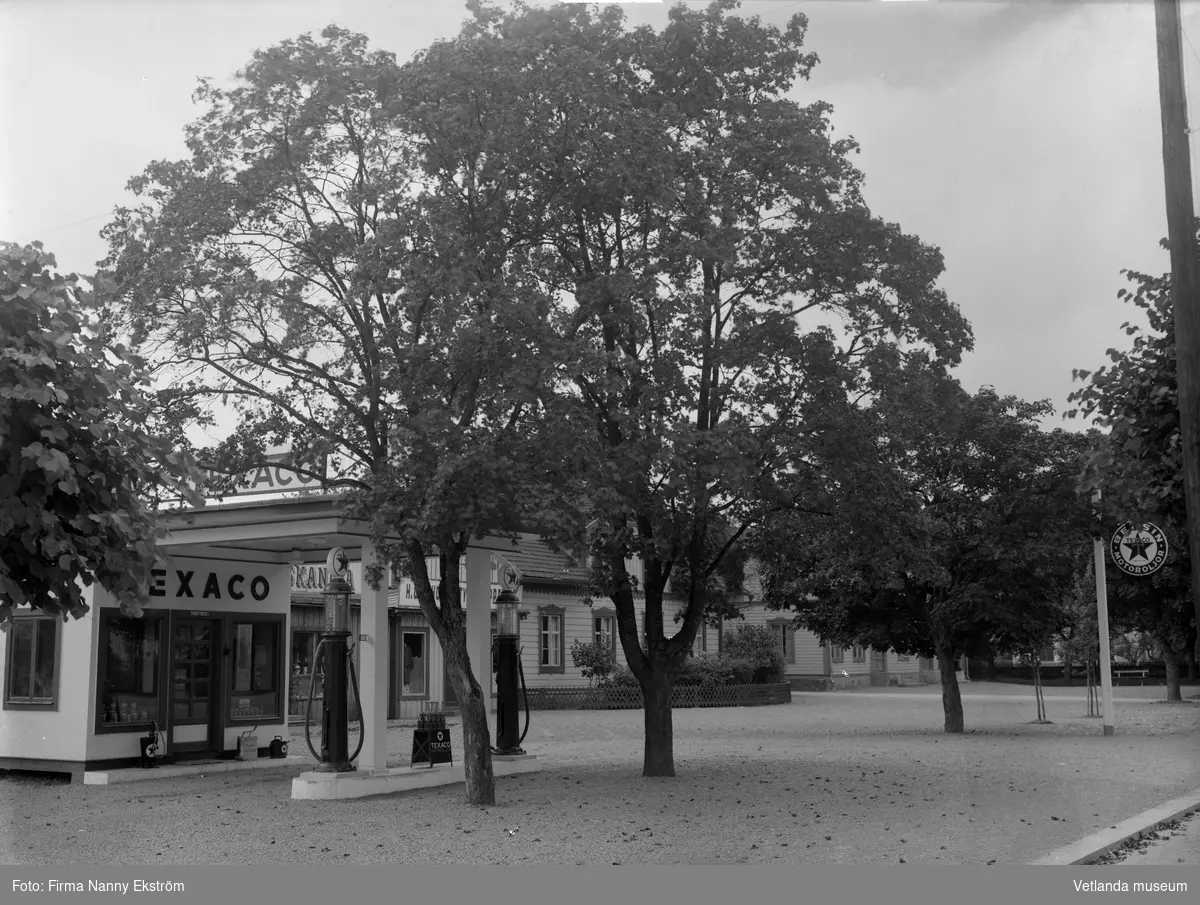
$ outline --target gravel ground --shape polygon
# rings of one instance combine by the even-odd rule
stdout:
[[[791,706],[677,710],[674,723],[677,778],[641,778],[642,712],[533,712],[525,748],[545,759],[543,773],[497,779],[497,806],[478,810],[465,804],[461,785],[351,801],[292,801],[289,784],[299,767],[159,779],[106,786],[73,785],[28,774],[0,774],[0,862],[12,864],[510,863],[575,864],[654,863],[1024,863],[1200,786],[1200,705],[1161,703],[1162,689],[1118,689],[1116,737],[1102,737],[1098,719],[1085,717],[1082,690],[1047,689],[1050,725],[1035,725],[1032,692],[1018,687],[974,683],[963,694],[968,732],[958,737],[942,733],[940,697],[935,688],[795,695]],[[399,725],[389,731],[389,762],[406,764],[412,734]],[[301,730],[294,731],[290,753],[305,752]],[[461,748],[461,726],[453,726],[456,757]]]

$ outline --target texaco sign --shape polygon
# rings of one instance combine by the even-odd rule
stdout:
[[[1132,523],[1125,523],[1114,533],[1110,546],[1111,555],[1116,566],[1128,574],[1138,576],[1148,575],[1158,570],[1166,560],[1168,553],[1168,542],[1162,531],[1156,526],[1150,523],[1144,523],[1139,527],[1134,527]]]

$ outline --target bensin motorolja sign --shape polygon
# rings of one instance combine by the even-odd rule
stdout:
[[[1128,575],[1141,576],[1152,574],[1162,567],[1168,555],[1168,543],[1164,533],[1157,526],[1147,522],[1136,528],[1130,521],[1120,526],[1114,534],[1110,543],[1110,551],[1115,565]]]

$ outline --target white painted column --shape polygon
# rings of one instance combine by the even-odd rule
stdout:
[[[466,630],[468,653],[472,670],[482,689],[485,704],[489,713],[489,726],[494,736],[495,727],[492,712],[493,677],[491,655],[491,551],[470,547],[465,554],[466,590],[465,594]]]
[[[389,675],[389,646],[387,584],[384,580],[379,589],[374,589],[365,578],[375,559],[375,552],[370,541],[364,541],[362,552],[363,578],[360,593],[361,606],[360,635],[354,642],[358,645],[360,673],[358,677],[362,711],[363,744],[357,763],[359,770],[364,772],[381,771],[387,769],[387,718]]]

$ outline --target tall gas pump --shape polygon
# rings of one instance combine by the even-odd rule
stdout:
[[[349,598],[353,589],[347,580],[349,560],[344,550],[338,547],[331,550],[326,561],[328,583],[322,592],[325,599],[325,630],[321,636],[314,660],[314,686],[316,675],[316,665],[324,655],[323,722],[322,746],[319,756],[314,749],[310,737],[310,725],[313,684],[309,687],[309,704],[306,710],[305,737],[309,750],[319,762],[314,769],[318,772],[350,772],[356,769],[353,763],[361,748],[365,733],[360,732],[359,742],[353,755],[348,754],[349,719],[347,690],[347,677],[351,684],[361,712],[361,703],[349,643]]]
[[[497,626],[494,656],[497,703],[497,743],[493,750],[494,755],[509,756],[526,754],[520,746],[528,730],[529,712],[527,697],[525,729],[518,735],[520,716],[520,696],[517,683],[524,690],[524,679],[520,656],[520,601],[516,593],[520,586],[520,572],[502,557],[496,556],[500,566],[499,572],[502,589],[496,600]]]

